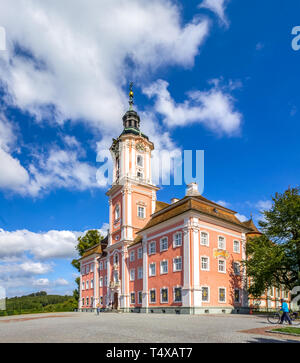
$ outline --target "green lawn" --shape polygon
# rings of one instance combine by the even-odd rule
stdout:
[[[273,331],[277,331],[280,332],[289,333],[293,334],[298,335],[300,336],[300,328],[294,327],[287,327],[283,328],[279,328],[271,330]]]

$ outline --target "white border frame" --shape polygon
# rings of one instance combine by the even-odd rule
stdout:
[[[203,271],[210,271],[210,257],[206,255],[201,255],[200,258],[200,270]],[[208,267],[207,269],[203,269],[202,266],[202,258],[207,258],[208,260]]]
[[[227,291],[226,287],[221,287],[223,286],[219,287],[218,288],[218,303],[222,304],[226,304],[227,302]],[[220,301],[220,289],[224,289],[225,291],[225,301]]]
[[[200,231],[200,246],[209,247],[210,245],[210,236],[209,232],[208,232],[204,230],[200,230],[199,233]],[[202,235],[202,233],[206,233],[207,235],[207,242],[209,243],[205,244],[201,243],[202,239],[201,233]]]

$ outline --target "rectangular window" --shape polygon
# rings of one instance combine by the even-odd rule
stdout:
[[[226,271],[226,261],[222,259],[219,259],[218,262],[218,271],[222,273],[225,273]]]
[[[143,257],[143,249],[142,248],[138,248],[138,259],[142,259]]]
[[[222,303],[226,302],[226,289],[224,288],[219,288],[219,302]]]
[[[89,305],[89,298],[87,296],[86,301],[86,305]]]
[[[151,242],[149,245],[149,255],[157,253],[156,252],[156,242],[154,241],[155,242]]]
[[[149,263],[149,274],[150,278],[151,276],[155,276],[156,274],[156,265],[155,263],[151,263],[150,265]]]
[[[168,303],[168,288],[162,288],[161,291],[161,303]]]
[[[135,304],[135,293],[134,292],[130,294],[130,298],[131,304]]]
[[[87,265],[86,268],[86,272],[88,275],[89,271],[89,265]]]
[[[233,251],[236,253],[240,253],[240,242],[235,240],[233,243]]]
[[[180,287],[175,287],[174,290],[174,302],[182,302],[182,288]]]
[[[100,277],[99,281],[100,285],[100,287],[103,287],[103,277]]]
[[[218,249],[220,249],[225,250],[226,246],[225,245],[225,238],[221,236],[219,236],[218,239]]]
[[[157,290],[154,289],[150,290],[150,303],[156,303],[156,291]]]
[[[86,289],[89,289],[89,281],[87,279],[86,284]]]
[[[201,269],[204,270],[208,271],[209,269],[209,258],[207,257],[201,257]]]
[[[240,264],[238,262],[234,262],[233,264],[234,270],[234,274],[236,275],[240,275]]]
[[[138,294],[138,304],[142,304],[142,291],[139,291]]]
[[[107,276],[105,276],[104,279],[104,286],[107,286]]]
[[[235,289],[234,292],[234,301],[235,303],[239,303],[240,301],[240,291],[239,289]]]
[[[100,296],[100,304],[103,305],[103,296]]]
[[[107,261],[105,261],[104,264],[104,268],[106,271],[107,267]]]
[[[103,270],[103,262],[101,260],[99,267],[100,271]]]
[[[182,257],[177,257],[173,259],[173,270],[174,272],[179,271],[183,270],[182,269]]]
[[[209,288],[207,287],[202,287],[202,301],[204,302],[208,302],[209,300]]]
[[[169,238],[165,237],[161,239],[160,242],[160,250],[161,252],[164,251],[168,250],[168,239]]]
[[[130,281],[134,281],[135,279],[135,269],[131,269],[130,272]]]
[[[85,284],[86,283],[82,282],[82,290],[84,290]]]
[[[84,305],[84,298],[82,298],[82,305]]]
[[[165,261],[161,261],[160,264],[160,274],[167,274],[168,272],[168,262],[166,259]]]
[[[145,207],[139,206],[138,207],[138,216],[139,218],[143,218],[144,220],[145,216]]]
[[[130,262],[133,262],[135,259],[135,251],[131,251],[130,254]]]
[[[138,268],[138,279],[142,279],[143,277],[143,267],[141,266],[139,267]]]
[[[206,232],[201,232],[200,243],[201,245],[208,246],[209,244],[208,233]]]
[[[173,247],[177,247],[182,246],[182,234],[181,232],[177,232],[174,236]]]
[[[92,279],[91,282],[90,288],[93,289],[94,286],[93,281]]]

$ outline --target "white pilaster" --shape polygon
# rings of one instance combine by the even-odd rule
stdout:
[[[184,242],[183,251],[183,265],[184,281],[184,285],[182,289],[182,306],[185,307],[190,307],[191,305],[191,294],[190,263],[190,228],[186,227],[183,229],[184,235],[184,239],[183,244]]]
[[[142,307],[147,309],[149,304],[148,299],[149,292],[148,291],[148,252],[147,241],[147,237],[146,235],[143,239],[142,245],[143,247],[143,283],[142,302]]]
[[[201,307],[202,303],[201,302],[201,298],[200,277],[200,263],[199,242],[199,229],[195,227],[194,226],[192,230],[193,236],[193,280],[194,302],[194,307]]]

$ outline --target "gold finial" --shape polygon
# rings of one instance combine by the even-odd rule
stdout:
[[[134,94],[132,89],[133,87],[133,82],[130,82],[130,86],[129,99],[129,110],[133,110],[133,106],[134,104],[133,100]]]

